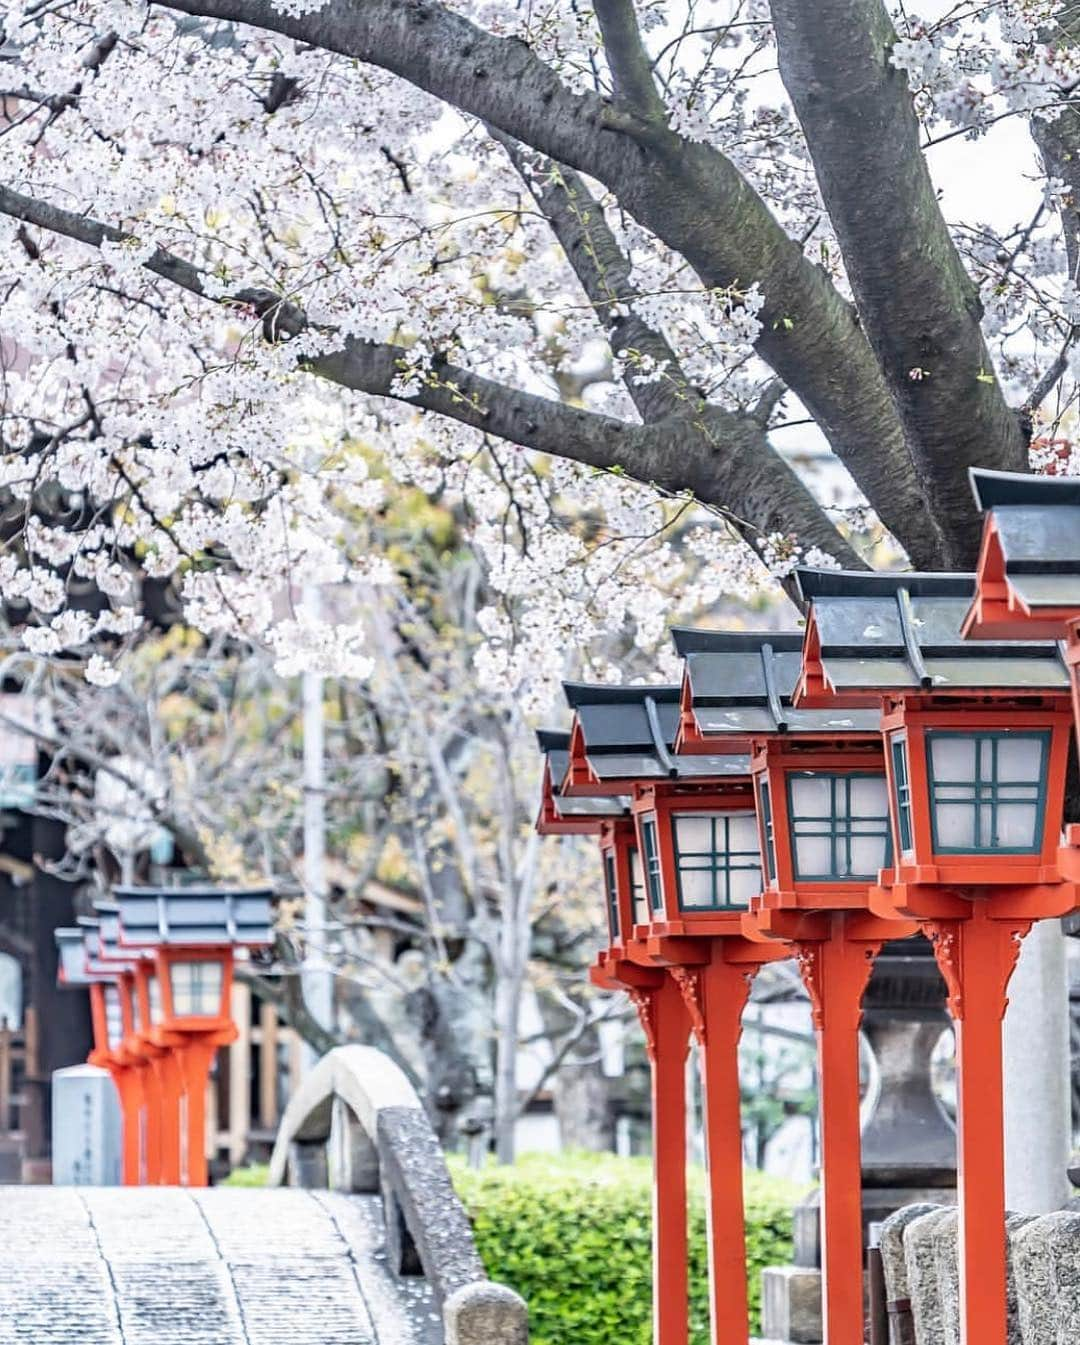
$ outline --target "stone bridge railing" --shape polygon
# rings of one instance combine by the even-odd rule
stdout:
[[[956,1208],[925,1205],[906,1206],[880,1225],[879,1244],[885,1283],[886,1310],[882,1320],[873,1323],[872,1340],[888,1341],[888,1345],[958,1345],[960,1308],[958,1258],[958,1218]],[[1007,1216],[1009,1345],[1059,1345],[1080,1340],[1080,1213],[1064,1210],[1041,1216]]]
[[[486,1279],[467,1217],[454,1191],[439,1142],[411,1084],[392,1060],[373,1048],[353,1045],[332,1050],[310,1071],[284,1112],[271,1161],[270,1185],[285,1184],[382,1195],[388,1254],[395,1275],[424,1274],[442,1311],[446,1345],[524,1345],[528,1338],[526,1305],[511,1289]]]

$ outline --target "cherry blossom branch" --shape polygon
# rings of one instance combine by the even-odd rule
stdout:
[[[655,423],[672,416],[696,417],[709,409],[703,392],[692,384],[664,335],[645,322],[634,309],[631,266],[607,223],[603,210],[576,171],[531,154],[516,142],[495,132],[550,224],[597,314],[610,317],[609,340],[616,355],[626,364],[623,381],[645,423]],[[776,475],[776,490],[803,519],[814,516],[821,507],[762,431],[757,455]],[[752,431],[766,429],[768,417],[755,412],[741,418]],[[758,526],[739,530],[755,546],[762,530]]]
[[[962,569],[975,563],[982,523],[972,503],[967,468],[973,465],[1012,470],[1026,469],[1026,446],[1018,417],[1007,404],[981,331],[981,301],[947,229],[920,145],[920,132],[906,75],[892,66],[888,55],[896,36],[882,0],[822,0],[812,7],[799,0],[771,0],[781,74],[802,125],[825,203],[837,235],[860,315],[898,409],[933,514],[943,531],[949,564]]]
[[[931,569],[944,560],[942,541],[926,509],[889,392],[853,310],[823,271],[805,256],[730,160],[718,151],[616,107],[595,93],[572,93],[523,41],[495,36],[433,0],[330,0],[311,13],[286,14],[270,0],[168,0],[167,8],[189,14],[248,24],[379,66],[556,160],[588,174],[617,194],[624,208],[688,261],[709,288],[760,286],[765,298],[757,350],[798,395],[885,524],[904,545],[915,564]]]
[[[674,495],[687,494],[738,519],[741,531],[754,541],[772,532],[795,533],[803,547],[817,547],[847,566],[860,566],[860,559],[794,475],[776,474],[763,428],[754,421],[714,407],[696,408],[692,417],[672,417],[653,425],[636,425],[515,389],[436,358],[429,367],[413,371],[408,388],[403,381],[411,369],[409,352],[403,347],[347,338],[339,351],[300,358],[300,367],[341,386],[373,396],[389,398],[442,415],[525,448],[563,457],[600,470],[623,473]],[[142,264],[154,275],[221,306],[248,308],[261,318],[264,338],[272,342],[292,340],[309,330],[304,310],[266,289],[242,288],[221,296],[208,294],[203,273],[194,265],[158,247]],[[137,240],[119,229],[0,187],[0,213],[98,248],[107,241],[137,245]]]

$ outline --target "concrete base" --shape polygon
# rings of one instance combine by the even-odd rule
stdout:
[[[762,1273],[762,1330],[767,1340],[800,1345],[818,1345],[823,1340],[822,1323],[822,1279],[820,1270],[805,1267],[783,1266],[765,1268]]]

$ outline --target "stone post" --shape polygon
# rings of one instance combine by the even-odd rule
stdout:
[[[885,1281],[889,1327],[889,1345],[916,1345],[910,1290],[904,1243],[904,1236],[907,1226],[919,1217],[936,1212],[937,1206],[922,1203],[903,1207],[881,1224],[879,1242]]]
[[[446,1345],[528,1345],[528,1317],[526,1304],[515,1292],[503,1285],[486,1281],[469,1283],[451,1295],[444,1304],[443,1313]]]
[[[934,1235],[939,1225],[950,1217],[956,1218],[954,1210],[938,1209],[912,1221],[905,1230],[904,1243],[916,1339],[919,1345],[946,1345],[944,1313],[936,1260]]]
[[[904,1205],[922,1202],[949,1204],[956,1196],[956,1131],[937,1101],[931,1088],[930,1055],[948,1024],[944,1009],[945,988],[927,940],[919,936],[887,944],[879,955],[864,1001],[863,1031],[876,1061],[879,1079],[878,1097],[862,1132],[862,1167],[864,1222],[879,1222]]]

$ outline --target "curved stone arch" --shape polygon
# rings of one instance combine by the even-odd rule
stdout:
[[[326,1186],[341,1192],[381,1192],[389,1259],[396,1275],[424,1274],[442,1311],[446,1345],[524,1345],[528,1338],[526,1305],[510,1288],[488,1281],[474,1243],[469,1220],[452,1186],[442,1149],[414,1088],[400,1068],[383,1053],[371,1047],[352,1045],[330,1050],[307,1075],[284,1111],[271,1160],[269,1185]]]

